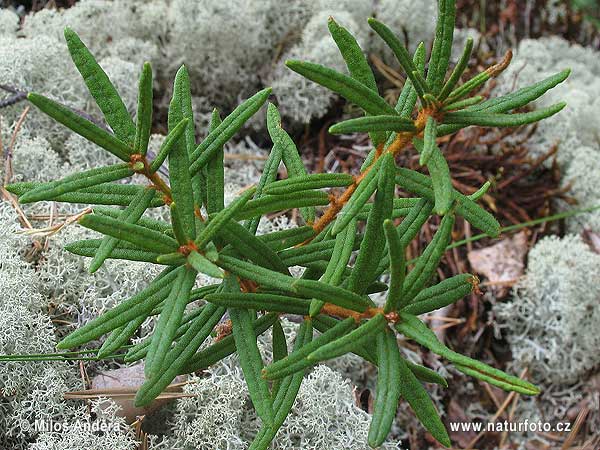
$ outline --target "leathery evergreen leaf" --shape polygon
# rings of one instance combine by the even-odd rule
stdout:
[[[307,315],[309,309],[310,301],[304,298],[295,297],[276,294],[260,293],[242,293],[236,294],[215,293],[206,296],[206,301],[222,306],[230,308],[244,308],[274,312],[279,312],[291,314]]]
[[[120,259],[154,263],[154,264],[158,263],[159,253],[141,249],[131,243],[123,241],[119,241],[108,256],[108,259]],[[102,239],[87,239],[70,243],[64,246],[64,249],[74,254],[87,257],[94,257],[96,254],[102,242]]]
[[[361,325],[349,333],[329,343],[324,345],[311,353],[306,358],[314,363],[338,357],[350,352],[357,346],[361,345],[365,342],[374,339],[376,335],[382,333],[387,326],[387,320],[383,314],[377,314]]]
[[[452,205],[453,199],[453,187],[449,167],[444,157],[436,143],[434,138],[430,143],[430,151],[427,163],[427,167],[431,175],[431,181],[433,189],[435,203],[434,210],[437,214],[442,215],[446,214]],[[426,149],[422,140],[418,138],[414,138],[413,143],[418,152],[424,156]]]
[[[469,62],[472,53],[474,41],[472,37],[468,37],[465,44],[465,47],[461,56],[457,64],[454,68],[450,76],[444,85],[438,97],[439,101],[444,101],[455,87],[465,70]]]
[[[541,108],[534,111],[524,113],[502,114],[483,112],[459,111],[446,113],[444,119],[444,124],[455,124],[463,126],[468,126],[473,125],[495,127],[511,127],[524,125],[536,122],[549,117],[559,112],[566,106],[566,102],[561,102],[552,106],[545,108]]]
[[[331,235],[335,236],[351,222],[358,214],[371,196],[377,188],[378,180],[378,172],[382,162],[382,158],[379,158],[371,167],[371,168],[362,179],[360,183],[348,201],[343,207],[339,213],[331,231]]]
[[[236,213],[235,218],[237,220],[248,219],[269,213],[283,211],[290,209],[308,206],[321,206],[329,204],[330,199],[327,193],[320,191],[299,191],[285,196],[275,195],[265,195],[253,200],[248,201],[245,206]]]
[[[364,236],[354,266],[348,282],[348,289],[359,294],[364,294],[368,286],[375,280],[377,268],[385,247],[385,236],[383,232],[383,222],[391,216],[395,186],[394,178],[395,170],[395,164],[392,154],[387,153],[380,158],[381,163],[378,171],[377,190],[372,208],[368,217]]]
[[[106,235],[130,242],[142,248],[153,252],[168,253],[175,252],[178,248],[178,243],[172,238],[162,233],[135,224],[125,223],[119,220],[106,216],[95,214],[88,214],[79,219],[79,223],[83,226]]]
[[[418,96],[416,89],[415,89],[411,80],[407,78],[399,97],[395,108],[402,118],[411,118],[413,110],[414,110]],[[425,46],[422,41],[417,47],[413,56],[413,63],[421,75],[423,74],[425,65]]]
[[[177,72],[173,88],[173,95],[169,107],[168,118],[169,130],[173,130],[184,118],[188,119],[188,123],[183,136],[176,140],[168,156],[169,170],[169,177],[171,184],[171,191],[172,199],[177,205],[176,213],[178,221],[185,234],[185,241],[196,239],[195,208],[195,200],[197,203],[199,194],[194,190],[189,169],[190,164],[188,148],[188,131],[192,125],[185,114],[188,108],[186,104],[189,90],[189,79],[184,65]]]
[[[294,373],[300,370],[304,370],[314,364],[306,358],[311,353],[322,346],[333,341],[346,334],[356,326],[353,318],[347,318],[317,337],[309,343],[294,351],[284,358],[269,365],[264,368],[262,375],[266,380],[273,380],[285,377]]]
[[[92,186],[56,196],[52,200],[57,202],[105,205],[128,206],[136,195],[146,188],[142,186],[129,184],[103,183],[98,185]],[[6,185],[5,189],[14,194],[20,196],[41,186],[46,183],[34,182],[19,182]],[[164,205],[164,198],[160,192],[156,191],[149,207],[156,207]]]
[[[158,153],[150,165],[150,173],[154,173],[159,170],[163,163],[180,139],[187,128],[188,120],[184,118],[168,133],[161,145]]]
[[[367,58],[356,40],[347,29],[337,24],[334,19],[330,17],[328,21],[328,28],[341,54],[345,61],[351,77],[363,84],[377,94],[378,90],[374,75],[368,63]],[[386,137],[384,133],[377,132],[370,134],[371,139],[376,146],[384,141]]]
[[[105,167],[89,170],[71,175],[59,180],[43,183],[23,194],[19,200],[22,203],[30,203],[45,200],[53,200],[57,197],[84,189],[125,178],[131,176],[134,172],[127,163],[121,163]]]
[[[392,131],[396,132],[409,131],[415,131],[416,129],[412,120],[394,115],[374,115],[359,118],[351,119],[332,125],[329,129],[330,134],[343,134],[359,132],[382,132]]]
[[[335,92],[350,102],[360,107],[366,112],[372,115],[394,115],[398,113],[380,96],[362,83],[348,76],[331,69],[318,64],[295,60],[287,60],[286,66],[303,76]]]
[[[452,48],[456,11],[455,0],[438,0],[438,14],[436,32],[427,75],[427,81],[431,86],[433,94],[438,95],[441,91],[445,76],[448,69]]]
[[[217,266],[202,255],[195,251],[193,251],[188,255],[187,260],[191,266],[199,272],[215,278],[223,278],[224,276],[223,271]]]
[[[191,164],[190,171],[193,175],[208,163],[208,162],[223,146],[244,124],[249,118],[257,112],[267,99],[271,92],[271,88],[267,88],[260,91],[245,101],[237,107],[212,131],[208,135],[195,149],[190,158]]]
[[[103,358],[113,354],[126,344],[130,338],[147,318],[142,315],[136,318],[124,325],[112,331],[101,347],[97,354],[97,358]]]
[[[447,432],[431,399],[413,372],[412,367],[407,364],[407,361],[400,357],[397,361],[397,376],[400,381],[399,386],[400,394],[409,404],[419,420],[438,442],[447,447],[451,447],[451,442]],[[435,378],[436,382],[442,381]],[[431,375],[428,372],[425,376]]]
[[[236,348],[233,335],[229,335],[214,343],[192,356],[186,365],[181,371],[181,374],[191,373],[209,367],[235,352]],[[258,318],[253,325],[255,336],[259,336],[272,326],[274,322],[278,319],[278,315],[274,313],[269,313]]]
[[[251,189],[246,191],[225,208],[211,217],[206,227],[200,233],[195,243],[200,248],[204,248],[214,237],[248,202],[255,192]]]
[[[398,403],[400,396],[400,391],[403,381],[400,376],[399,363],[401,359],[399,350],[395,335],[387,327],[376,336],[377,348],[378,373],[375,400],[373,407],[373,413],[368,436],[368,442],[371,447],[378,447],[383,443],[389,432],[396,414]]]
[[[278,318],[273,325],[272,332],[273,361],[277,361],[283,359],[288,355],[288,351],[286,339],[284,331]],[[271,396],[274,400],[276,397],[281,385],[281,380],[279,379],[274,381],[271,390]]]
[[[167,297],[172,283],[177,276],[177,272],[169,268],[163,271],[147,288],[98,317],[70,334],[57,344],[57,349],[68,349],[79,346],[98,338],[103,335],[122,326],[132,320],[141,315],[146,315],[159,303]]]
[[[280,115],[275,105],[269,102],[267,113],[267,128],[274,145],[281,147],[282,157],[283,162],[288,172],[288,179],[306,176],[307,172],[305,168],[296,146],[291,138],[286,131],[282,128]],[[315,209],[311,206],[300,208],[301,215],[307,223],[312,223],[315,218]]]
[[[139,192],[140,193],[135,197],[127,208],[123,210],[118,219],[127,223],[136,223],[148,207],[154,196],[155,192],[153,188],[147,188]],[[104,262],[110,255],[119,242],[119,240],[111,236],[105,236],[102,241],[90,265],[89,271],[92,273],[99,269]]]
[[[224,156],[223,147],[218,149],[213,158],[208,161],[206,169],[206,180],[207,202],[206,207],[209,214],[217,212],[224,208]],[[215,109],[211,115],[210,131],[214,131],[222,122],[219,112]]]
[[[384,311],[386,313],[396,310],[398,306],[402,304],[402,292],[406,271],[406,266],[405,249],[395,228],[392,221],[387,219],[383,225],[389,251],[390,269],[390,281]]]
[[[450,243],[452,230],[454,225],[454,215],[450,213],[443,217],[439,227],[431,241],[418,259],[413,270],[410,271],[404,282],[402,300],[400,307],[402,307],[412,300],[420,292],[435,273],[441,259],[446,250],[447,245]]]
[[[175,269],[177,277],[173,283],[169,294],[164,303],[158,322],[154,328],[151,343],[148,349],[145,364],[145,373],[147,377],[151,378],[160,372],[163,366],[163,362],[171,349],[171,345],[175,337],[177,330],[181,323],[190,292],[194,284],[197,272],[193,269],[182,266]]]
[[[327,284],[319,281],[299,278],[295,280],[292,285],[294,289],[298,294],[324,301],[340,306],[344,308],[359,312],[363,312],[373,304],[367,298],[359,295],[349,290]]]
[[[132,149],[124,142],[107,131],[103,129],[66,107],[42,95],[32,92],[27,95],[27,99],[39,109],[52,118],[81,136],[108,151],[123,161],[129,161]]]
[[[256,337],[254,332],[252,316],[248,309],[230,308],[229,313],[233,326],[233,334],[242,369],[246,382],[251,400],[258,415],[265,424],[272,425],[274,420],[274,416],[273,405],[267,381],[260,376],[264,366],[260,352],[257,345]]]
[[[349,225],[336,235],[333,250],[326,268],[321,280],[322,282],[336,286],[340,284],[344,275],[354,247],[356,235],[357,221],[353,220]],[[310,316],[313,317],[319,313],[325,302],[322,300],[312,299],[310,307]]]
[[[64,34],[72,60],[83,78],[90,93],[94,98],[109,125],[119,139],[129,145],[133,145],[135,139],[136,129],[124,103],[113,84],[85,45],[74,31],[69,28],[65,28]]]
[[[278,254],[272,249],[262,240],[257,237],[240,224],[231,219],[224,227],[220,229],[218,235],[231,245],[240,255],[254,262],[259,265],[281,273],[288,274],[287,266],[283,262]]]
[[[320,173],[295,177],[282,180],[272,183],[265,187],[263,192],[268,195],[285,195],[300,191],[304,191],[308,190],[335,187],[346,187],[353,183],[354,179],[351,175],[342,173]]]
[[[457,202],[455,212],[459,215],[464,217],[469,223],[487,234],[491,237],[497,237],[500,232],[500,225],[493,216],[466,196],[453,189],[452,194],[453,200]],[[403,168],[396,168],[396,183],[406,190],[410,192],[423,197],[428,200],[433,201],[435,197],[431,178],[418,172]]]
[[[270,426],[263,424],[257,435],[248,450],[266,450],[274,438],[278,430],[281,426],[290,412],[294,403],[304,376],[305,370],[300,370],[284,378],[280,382],[279,387],[273,401],[273,407],[275,415],[273,424]],[[296,338],[294,347],[294,351],[297,351],[310,343],[313,335],[312,320],[305,320],[299,327]]]
[[[421,99],[424,93],[430,92],[430,88],[425,80],[417,69],[406,48],[399,39],[387,26],[373,18],[369,18],[368,22],[372,29],[385,41],[388,46],[394,53],[401,66],[405,71],[413,86],[417,91],[418,94]],[[423,91],[420,87],[424,87]]]
[[[414,315],[418,315],[430,312],[444,307],[453,303],[471,293],[477,285],[478,281],[477,278],[470,274],[459,274],[428,288],[421,290],[410,303],[402,308],[402,312]]]
[[[429,116],[426,123],[424,131],[423,140],[423,149],[420,156],[419,165],[426,165],[434,151],[434,149],[436,146],[436,131],[437,123],[433,117]]]
[[[397,330],[409,338],[426,347],[435,353],[454,363],[459,370],[469,370],[469,375],[479,378],[489,383],[497,386],[505,390],[513,391],[527,395],[536,395],[541,391],[533,384],[519,378],[505,373],[486,364],[455,352],[451,350],[442,344],[431,330],[416,317],[405,313],[400,313],[401,319],[395,326]]]
[[[184,334],[177,342],[175,346],[167,355],[162,366],[163,370],[154,377],[146,381],[138,391],[135,398],[135,406],[143,406],[149,404],[168,386],[179,373],[188,361],[210,334],[213,329],[223,316],[226,309],[210,304],[203,308],[201,315],[193,323]]]
[[[138,99],[138,103],[136,117],[136,130],[133,148],[135,153],[145,155],[147,151],[149,142],[152,124],[153,90],[153,82],[152,71],[150,63],[146,62],[143,67],[139,82]]]

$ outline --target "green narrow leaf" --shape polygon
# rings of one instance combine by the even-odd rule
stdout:
[[[402,307],[412,301],[416,295],[420,292],[435,273],[441,259],[446,250],[447,245],[450,243],[452,230],[454,223],[454,214],[448,214],[443,217],[439,227],[431,241],[418,259],[413,270],[410,271],[405,280],[403,290],[402,303],[398,306]]]
[[[248,279],[256,282],[264,288],[278,289],[284,292],[293,293],[297,293],[292,284],[295,280],[295,278],[258,266],[256,264],[243,261],[233,257],[225,255],[221,253],[217,262],[219,266],[243,279]]]
[[[316,280],[300,279],[296,279],[292,285],[295,291],[299,294],[307,297],[325,301],[342,307],[348,309],[359,312],[363,312],[372,305],[368,297],[359,295],[349,290],[327,284]]]
[[[330,134],[343,134],[359,132],[381,132],[392,131],[397,132],[412,131],[416,130],[414,123],[411,119],[400,117],[396,115],[375,115],[351,119],[332,125],[329,129]]]
[[[22,195],[19,200],[22,203],[30,203],[45,200],[51,200],[62,195],[79,190],[129,177],[133,175],[133,171],[126,162],[105,167],[93,169],[71,175],[59,180],[43,183]]]
[[[461,56],[458,62],[454,68],[450,76],[444,85],[438,97],[439,100],[442,101],[446,100],[450,93],[455,87],[465,70],[469,62],[472,53],[474,41],[472,37],[468,37],[465,44],[465,47]]]
[[[184,226],[181,222],[181,215],[178,211],[178,205],[174,202],[169,205],[171,220],[171,225],[173,233],[179,244],[183,246],[188,244],[189,240],[188,240]]]
[[[407,50],[400,40],[387,26],[373,18],[369,18],[368,22],[372,29],[383,39],[393,52],[401,66],[405,71],[413,86],[417,91],[417,92],[421,98],[425,92],[431,92],[426,80],[422,76],[413,62]],[[418,90],[421,85],[424,90]]]
[[[468,98],[451,103],[448,104],[442,108],[442,111],[446,112],[450,111],[459,110],[478,104],[484,100],[484,96],[474,96]]]
[[[207,203],[206,207],[209,214],[217,212],[224,209],[224,161],[224,157],[223,146],[216,151],[213,158],[210,159],[207,164],[207,175],[206,179],[207,187]],[[221,118],[217,109],[214,109],[211,117],[210,132],[214,131],[222,122]]]
[[[393,332],[387,328],[376,336],[377,348],[378,374],[375,399],[373,407],[373,413],[368,436],[368,442],[371,447],[378,447],[383,443],[389,432],[396,414],[398,403],[400,396],[400,387],[403,381],[400,376],[399,369],[399,362],[401,359],[396,338]]]
[[[434,210],[437,214],[442,215],[446,214],[452,205],[453,199],[453,187],[449,167],[444,157],[434,139],[431,143],[431,152],[427,163],[427,167],[431,175],[431,180],[435,202]],[[424,143],[420,138],[413,138],[413,145],[422,156],[425,152]]]
[[[378,94],[378,89],[374,75],[369,65],[366,57],[360,46],[356,40],[347,29],[338,25],[331,16],[328,21],[328,28],[346,63],[346,65],[352,78],[360,82],[373,91]],[[376,146],[385,141],[385,133],[376,132],[370,134],[370,138]]]
[[[486,181],[482,187],[472,194],[468,195],[469,200],[477,201],[483,197],[487,192],[491,186],[491,182],[490,181]]]
[[[131,146],[134,142],[135,136],[135,126],[128,112],[126,107],[114,86],[104,71],[97,62],[94,57],[76,33],[69,28],[65,28],[64,34],[71,57],[75,65],[83,78],[90,93],[94,98],[109,125],[119,139]]]
[[[431,116],[429,116],[426,123],[423,136],[423,149],[420,155],[420,159],[419,164],[422,165],[427,165],[427,164],[437,145],[436,142],[436,130],[437,124],[435,119]]]
[[[137,111],[136,116],[136,130],[134,144],[134,153],[146,155],[151,132],[152,122],[153,94],[153,79],[151,66],[149,62],[145,62],[143,67],[139,82]]]
[[[278,145],[273,145],[262,172],[261,177],[257,185],[254,198],[257,199],[261,197],[267,186],[276,180],[278,169],[283,157],[283,148]],[[247,221],[245,225],[251,234],[256,234],[260,220],[260,216],[256,216]]]
[[[195,209],[194,205],[199,199],[199,194],[193,187],[189,168],[190,164],[188,148],[191,128],[193,137],[193,124],[186,115],[188,113],[189,79],[186,68],[182,66],[177,73],[173,88],[173,95],[169,107],[168,117],[169,131],[173,130],[185,117],[189,120],[183,136],[177,140],[168,156],[169,170],[169,176],[172,194],[172,199],[177,205],[177,219],[185,233],[186,241],[196,239]]]
[[[340,284],[353,251],[356,237],[357,221],[353,220],[349,225],[336,235],[334,247],[331,256],[327,258],[328,262],[325,272],[321,279],[324,282],[336,286]],[[310,316],[314,317],[319,313],[325,302],[321,300],[313,299],[310,306]]]
[[[275,413],[274,422],[270,427],[263,424],[257,435],[248,450],[266,450],[272,441],[291,410],[301,385],[305,373],[304,369],[299,371],[281,380],[281,383],[276,395],[274,396],[273,407]],[[294,347],[295,352],[311,342],[313,333],[312,324],[310,320],[305,320],[300,326],[298,330]]]
[[[418,380],[428,383],[432,383],[437,384],[443,387],[447,388],[448,386],[447,380],[433,370],[417,364],[415,364],[405,359],[404,362],[408,367],[412,373],[416,376]]]
[[[311,353],[322,346],[333,341],[349,332],[355,325],[354,318],[347,318],[339,323],[299,349],[295,350],[286,357],[265,367],[262,373],[263,377],[268,380],[273,380],[285,377],[299,371],[307,368],[313,363],[306,358]]]
[[[188,256],[187,259],[191,266],[199,272],[215,278],[223,278],[224,276],[223,272],[220,268],[203,256],[196,251],[192,251]]]
[[[179,141],[186,130],[189,120],[184,118],[168,133],[161,145],[159,151],[150,166],[150,173],[154,173],[158,171],[175,146]]]
[[[164,370],[152,378],[146,381],[138,391],[135,398],[135,406],[143,406],[149,404],[167,387],[180,372],[193,355],[210,334],[213,329],[223,316],[225,309],[217,306],[209,304],[203,308],[201,315],[193,323],[181,338],[177,342],[175,346],[168,354],[163,364]]]
[[[452,197],[457,203],[455,212],[459,215],[463,216],[470,224],[488,234],[491,237],[497,237],[500,232],[500,225],[494,217],[471,199],[455,190],[452,190]],[[403,168],[396,168],[396,183],[404,189],[431,201],[434,200],[433,184],[431,178],[418,172]]]
[[[313,63],[295,60],[287,60],[286,66],[303,76],[335,92],[343,97],[350,102],[355,104],[368,113],[374,115],[395,115],[396,111],[381,97],[375,92],[361,82],[327,67]]]
[[[356,347],[361,345],[366,342],[373,339],[377,334],[381,334],[387,326],[387,320],[383,314],[377,314],[351,332],[337,339],[322,346],[308,355],[307,359],[315,363],[338,357],[350,352]]]
[[[438,16],[435,37],[427,75],[427,81],[431,86],[433,94],[438,95],[441,91],[445,76],[449,66],[449,62],[451,54],[455,24],[456,9],[455,0],[438,0]]]
[[[128,242],[120,241],[111,252],[108,257],[110,259],[120,259],[136,261],[148,262],[156,264],[160,255],[159,253],[140,249],[136,246]],[[87,239],[71,243],[64,246],[65,250],[78,255],[88,257],[94,257],[103,241],[100,239]]]
[[[186,267],[182,266],[174,270],[178,272],[176,280],[173,282],[169,295],[166,299],[157,323],[153,331],[152,339],[148,351],[145,362],[145,375],[150,378],[161,372],[164,368],[163,363],[170,350],[178,328],[181,324],[185,308],[188,302],[188,298],[196,278],[196,271]]]
[[[278,254],[274,251],[264,242],[240,224],[231,219],[218,233],[220,237],[232,247],[242,256],[252,261],[261,266],[281,273],[288,274],[287,266],[283,262]],[[227,253],[227,247],[222,251]]]
[[[69,335],[57,344],[57,349],[68,349],[79,346],[98,338],[103,335],[126,324],[130,321],[142,315],[146,315],[159,303],[166,298],[170,290],[171,284],[177,276],[177,272],[169,268],[161,272],[161,274],[143,290],[129,299],[123,302]]]
[[[402,304],[402,292],[406,271],[406,266],[405,249],[395,228],[392,221],[388,219],[384,223],[384,231],[389,251],[390,269],[390,277],[389,288],[384,309],[384,313],[388,313],[394,311]]]
[[[103,129],[64,106],[48,98],[36,93],[32,92],[27,95],[27,99],[39,109],[46,114],[78,134],[108,151],[123,161],[130,161],[131,148],[124,142],[107,131]]]
[[[409,366],[407,361],[400,357],[397,362],[398,367],[397,372],[398,379],[400,379],[399,387],[401,395],[409,404],[419,420],[437,441],[446,447],[451,447],[451,442],[444,425],[441,420],[433,402],[413,372],[414,366]],[[428,373],[424,373],[421,366],[416,366],[421,368],[420,374],[428,377],[432,375],[431,372],[436,375],[432,370]],[[433,378],[434,382],[441,383],[445,383],[445,380],[438,376]]]
[[[299,191],[306,190],[318,189],[336,187],[346,187],[353,183],[354,179],[351,175],[342,173],[319,173],[301,176],[293,178],[289,178],[272,183],[265,187],[263,192],[268,195],[285,195]]]
[[[363,178],[358,186],[346,204],[342,208],[338,214],[333,226],[331,233],[334,237],[342,230],[355,218],[377,188],[378,180],[378,171],[381,166],[383,158],[379,158],[371,167],[369,171]]]
[[[143,315],[141,315],[122,326],[112,331],[109,336],[103,344],[97,354],[97,358],[104,358],[115,353],[128,342],[131,337],[147,318]]]
[[[288,355],[288,351],[286,339],[284,331],[278,318],[273,325],[272,332],[273,361],[277,361],[283,359]],[[279,379],[273,382],[271,390],[271,396],[274,401],[277,396],[277,394],[281,386],[281,380]]]
[[[131,203],[127,208],[123,210],[119,217],[119,220],[128,223],[136,223],[145,212],[154,196],[154,188],[146,188],[142,191],[140,191],[138,195],[134,197]],[[119,242],[119,240],[111,236],[105,236],[102,241],[93,259],[90,264],[89,272],[93,273],[99,269],[104,262],[110,255]]]
[[[385,247],[385,236],[383,232],[383,222],[391,216],[395,186],[394,178],[395,170],[395,164],[392,154],[387,153],[380,158],[381,163],[378,173],[377,190],[372,208],[368,217],[365,232],[348,285],[348,289],[361,294],[365,293],[366,288],[376,279],[376,271]]]
[[[482,112],[458,111],[445,114],[444,119],[444,124],[457,124],[463,126],[477,125],[478,126],[501,127],[510,127],[519,126],[536,122],[549,117],[559,112],[566,106],[566,102],[561,102],[552,106],[525,113],[502,114]]]
[[[242,293],[238,294],[220,293],[215,293],[206,296],[206,301],[222,306],[230,308],[242,308],[301,315],[307,315],[309,309],[310,301],[306,299],[276,294],[258,293]]]
[[[190,159],[191,164],[190,169],[190,173],[195,174],[208,163],[225,143],[240,129],[249,118],[257,112],[267,99],[271,92],[271,88],[266,88],[251,97],[235,108],[233,112],[227,116],[217,128],[210,132],[206,138],[196,147]]]
[[[477,284],[477,278],[470,274],[460,274],[447,279],[435,285],[420,291],[414,298],[411,303],[402,308],[402,312],[408,313],[414,315],[418,315],[430,312],[444,307],[453,303],[471,293]]]
[[[135,224],[125,223],[113,218],[96,214],[88,214],[79,219],[78,223],[85,227],[106,235],[112,236],[120,240],[124,240],[132,243],[146,250],[163,253],[172,253],[178,249],[178,243],[172,238],[162,233]]]
[[[225,208],[211,217],[207,225],[199,235],[195,243],[200,248],[204,248],[213,238],[248,202],[254,194],[254,190],[250,189],[246,191]]]
[[[411,80],[408,78],[405,82],[395,108],[402,118],[411,118],[418,96]],[[425,65],[425,46],[422,41],[417,47],[413,56],[413,63],[421,75],[423,74]]]
[[[269,103],[267,113],[267,128],[274,146],[280,146],[282,153],[282,160],[288,172],[288,177],[292,179],[298,177],[302,177],[308,175],[295,144],[287,132],[282,127],[280,114],[274,104]],[[305,207],[300,209],[301,214],[306,223],[312,223],[315,218],[315,211],[314,207]]]
[[[274,417],[273,406],[267,381],[261,377],[261,373],[264,367],[263,361],[257,345],[256,337],[254,332],[252,316],[247,309],[230,308],[229,311],[233,326],[233,334],[235,341],[237,351],[248,389],[251,399],[257,414],[263,422],[269,425],[273,425]]]
[[[513,391],[527,395],[536,395],[541,391],[533,384],[519,378],[505,373],[486,364],[455,352],[451,350],[441,343],[430,329],[416,317],[409,314],[401,313],[401,320],[395,325],[397,330],[404,335],[429,349],[435,353],[443,357],[456,365],[457,369],[461,370],[468,369],[469,375],[474,376],[503,389]]]
[[[321,206],[328,205],[330,201],[328,194],[321,191],[301,191],[286,196],[274,195],[265,195],[253,200],[248,201],[244,207],[234,216],[236,220],[248,219],[270,213],[308,206]]]
[[[129,184],[103,183],[56,196],[52,200],[58,202],[104,205],[128,206],[136,195],[146,188],[142,186]],[[5,189],[14,194],[20,196],[45,184],[44,183],[34,182],[19,182],[6,185]],[[160,192],[155,191],[155,195],[149,207],[155,207],[164,205],[164,200]]]
[[[186,374],[201,370],[209,367],[228,356],[232,354],[236,351],[235,341],[233,336],[229,335],[205,348],[191,357],[186,365],[181,369],[180,374]],[[260,317],[253,324],[255,336],[259,336],[272,326],[274,322],[278,319],[278,314],[271,313]],[[228,293],[219,293],[226,295]]]

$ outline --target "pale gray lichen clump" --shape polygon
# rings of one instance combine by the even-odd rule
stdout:
[[[600,255],[593,252],[579,236],[567,235],[563,239],[553,236],[544,238],[530,251],[528,268],[525,277],[516,285],[512,302],[497,304],[495,308],[496,318],[511,346],[514,359],[523,367],[528,367],[534,380],[557,383],[573,383],[600,364],[600,336],[597,331],[600,320],[600,284],[592,280],[600,280]]]

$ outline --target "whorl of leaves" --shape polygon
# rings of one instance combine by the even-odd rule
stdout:
[[[378,379],[369,444],[378,448],[390,431],[400,396],[406,400],[427,430],[444,446],[451,446],[450,438],[422,383],[446,381],[430,370],[403,359],[398,334],[453,362],[458,370],[504,389],[530,395],[539,392],[532,384],[447,349],[417,316],[451,304],[476,288],[477,279],[467,273],[431,285],[451,237],[456,214],[490,236],[499,235],[499,223],[473,199],[455,190],[438,137],[471,125],[501,127],[528,124],[557,113],[564,103],[531,112],[517,112],[569,76],[567,70],[528,88],[498,98],[464,97],[499,71],[497,65],[458,86],[473,48],[470,40],[457,66],[449,73],[455,13],[454,0],[439,0],[439,23],[428,65],[423,44],[411,58],[400,38],[378,20],[369,19],[370,26],[391,48],[408,78],[397,105],[391,106],[379,93],[372,71],[360,47],[349,31],[331,20],[328,27],[347,65],[348,75],[311,62],[287,61],[288,68],[335,92],[364,111],[364,116],[332,125],[331,133],[369,133],[374,145],[359,174],[308,174],[274,104],[268,106],[267,126],[274,145],[259,184],[224,206],[223,146],[268,99],[271,89],[258,92],[222,119],[216,110],[207,137],[196,142],[188,74],[184,66],[177,72],[168,117],[168,134],[154,161],[146,156],[152,117],[152,70],[146,63],[140,76],[137,118],[131,119],[115,87],[76,34],[65,30],[70,55],[113,132],[106,131],[67,108],[39,94],[30,92],[28,99],[46,114],[121,159],[123,163],[90,170],[47,183],[17,183],[6,187],[24,202],[48,200],[99,205],[79,223],[105,236],[68,245],[69,251],[92,258],[91,271],[96,270],[109,258],[146,261],[166,268],[146,289],[72,333],[57,345],[59,349],[75,348],[110,333],[101,355],[115,354],[149,315],[159,315],[151,340],[131,347],[124,360],[146,359],[146,381],[135,398],[140,407],[153,401],[179,374],[201,369],[237,351],[253,405],[263,425],[251,449],[266,449],[290,411],[306,370],[316,363],[353,351],[378,367]],[[255,235],[260,216],[298,207],[307,225],[259,236]],[[441,216],[440,225],[428,246],[412,265],[404,260],[406,248],[432,213]],[[302,315],[294,346],[289,353],[279,331],[278,314]],[[413,144],[429,176],[396,166],[394,155]],[[256,338],[273,325],[278,357],[265,367]],[[228,312],[232,335],[199,349]],[[382,289],[379,277],[387,269],[390,278],[385,308],[378,308],[367,294]],[[147,208],[169,207],[171,223],[143,217]],[[193,289],[198,272],[220,280],[220,284]],[[148,178],[144,187],[121,182],[136,173]],[[301,277],[293,277],[288,268],[299,265],[307,268]],[[287,167],[288,179],[276,181],[279,164]],[[205,305],[186,313],[188,303],[203,298]],[[165,160],[169,165],[168,180],[157,171]],[[331,188],[344,191],[339,197],[322,190]],[[413,197],[397,196],[398,187]]]

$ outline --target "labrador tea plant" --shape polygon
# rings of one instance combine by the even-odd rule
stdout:
[[[137,114],[134,122],[106,74],[73,30],[64,30],[71,57],[110,127],[112,133],[38,93],[29,93],[28,100],[52,118],[121,159],[122,163],[89,170],[47,183],[15,183],[6,187],[24,203],[48,201],[94,204],[93,213],[82,216],[78,223],[105,236],[68,244],[70,252],[91,258],[90,271],[96,271],[108,257],[164,265],[165,269],[142,291],[69,335],[57,345],[59,349],[76,348],[108,334],[97,356],[115,356],[148,317],[158,316],[151,339],[127,348],[126,363],[144,359],[146,380],[136,395],[136,405],[147,405],[179,375],[201,370],[237,351],[252,402],[262,426],[250,449],[267,449],[291,409],[307,369],[320,362],[352,352],[378,367],[376,394],[368,439],[370,446],[380,446],[390,431],[401,396],[409,404],[425,428],[445,447],[452,443],[423,383],[447,384],[440,374],[402,358],[397,337],[398,333],[452,362],[457,370],[504,389],[528,395],[540,392],[533,384],[448,349],[417,316],[451,304],[477,288],[477,277],[465,273],[429,286],[451,237],[455,216],[460,216],[493,238],[501,232],[498,222],[476,202],[489,188],[489,182],[469,197],[453,189],[448,165],[435,140],[469,126],[511,127],[532,123],[560,112],[565,103],[529,112],[517,112],[568,77],[567,70],[503,97],[487,99],[469,95],[504,70],[510,61],[510,53],[500,62],[459,85],[471,55],[474,41],[468,40],[458,63],[447,77],[455,20],[455,1],[440,0],[437,29],[428,65],[423,42],[411,57],[395,33],[375,19],[368,20],[372,30],[392,49],[407,78],[396,106],[391,106],[379,95],[375,78],[358,43],[348,31],[330,18],[329,30],[347,64],[349,75],[309,62],[291,60],[286,63],[291,70],[331,90],[363,110],[364,116],[332,125],[330,133],[369,133],[373,146],[357,176],[334,173],[308,174],[290,136],[284,131],[276,105],[268,104],[267,125],[273,145],[259,183],[224,206],[223,146],[267,100],[271,89],[264,89],[242,103],[223,120],[215,110],[207,138],[196,144],[189,79],[185,66],[177,71],[168,116],[168,134],[154,160],[146,157],[152,121],[152,67],[145,63],[140,77]],[[260,216],[297,207],[306,225],[256,236]],[[442,218],[430,243],[415,261],[405,261],[406,248],[433,214]],[[396,166],[395,155],[413,145],[429,175]],[[302,316],[293,348],[289,354],[279,317],[283,314]],[[265,367],[257,343],[257,337],[272,327],[274,360]],[[228,315],[232,332],[204,348],[203,344]],[[169,207],[170,223],[143,216],[148,208]],[[218,283],[195,288],[197,273],[222,280]],[[384,307],[377,307],[368,294],[388,290]],[[136,174],[147,178],[147,186],[120,182]],[[279,164],[285,165],[289,178],[276,181]],[[306,268],[301,276],[293,277],[289,269],[294,265]],[[188,303],[202,299],[205,304],[186,313]],[[414,197],[396,197],[397,186]],[[387,285],[378,280],[386,270],[390,277]],[[158,171],[167,160],[168,178]]]

